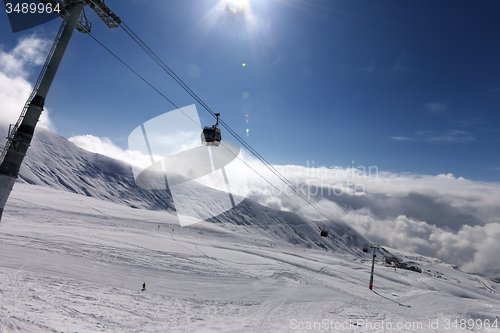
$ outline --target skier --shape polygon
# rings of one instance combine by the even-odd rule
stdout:
[[[147,290],[146,289],[146,283],[143,283],[142,290],[143,291]]]

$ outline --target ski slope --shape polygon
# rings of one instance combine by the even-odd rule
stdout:
[[[399,331],[422,332],[464,331],[459,328],[461,319],[469,322],[472,332],[499,332],[500,328],[483,328],[484,323],[498,323],[500,304],[500,289],[497,284],[477,276],[463,273],[435,259],[389,250],[404,260],[419,265],[423,273],[384,267],[379,261],[376,265],[373,292],[368,289],[372,255],[363,253],[355,243],[348,245],[348,229],[342,237],[342,225],[336,226],[337,243],[307,234],[308,227],[303,229],[305,241],[294,244],[285,234],[290,213],[272,212],[275,218],[281,218],[281,229],[270,227],[255,219],[250,223],[235,223],[231,219],[199,223],[182,229],[171,212],[136,209],[112,202],[42,186],[17,183],[11,196],[0,227],[0,332],[309,332],[313,331],[352,332],[362,331],[377,332]],[[268,208],[255,204],[251,210],[255,217],[263,216]],[[306,246],[322,240],[328,245],[326,250],[318,246]],[[142,283],[146,283],[147,291],[141,291]]]

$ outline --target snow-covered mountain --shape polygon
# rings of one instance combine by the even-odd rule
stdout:
[[[39,128],[20,171],[19,181],[30,184],[46,186],[137,208],[164,210],[175,214],[175,209],[169,192],[165,190],[143,190],[135,184],[131,166],[124,162],[99,154],[88,152],[65,139],[43,128]],[[316,223],[309,221],[294,213],[279,211],[256,203],[246,198],[242,203],[232,210],[212,219],[213,223],[251,227],[261,232],[263,236],[281,242],[313,248],[327,248],[336,250],[340,249],[359,254],[370,242],[354,230],[341,221],[334,223],[326,221]],[[329,232],[329,237],[320,237],[320,227]],[[188,204],[196,208],[198,202],[192,201]]]
[[[37,185],[48,186],[53,188],[102,199],[116,203],[124,204],[133,207],[151,209],[172,209],[171,198],[167,191],[144,190],[136,186],[132,173],[131,166],[121,161],[99,154],[92,153],[80,148],[67,140],[55,134],[44,128],[38,128],[28,153],[20,170],[19,181]]]
[[[22,170],[20,181],[15,186],[4,212],[0,232],[0,332],[306,332],[317,331],[340,332],[454,332],[466,329],[470,332],[499,332],[500,286],[479,276],[464,273],[436,259],[390,249],[377,253],[373,291],[368,289],[372,255],[361,250],[368,241],[341,222],[319,224],[330,232],[328,238],[320,237],[317,224],[292,213],[274,210],[246,199],[237,208],[208,221],[181,228],[166,193],[139,190],[134,183],[130,167],[124,163],[84,151],[52,133],[39,129]],[[392,256],[404,261],[407,267],[416,266],[423,272],[396,268],[384,261]],[[144,282],[147,290],[141,291]]]

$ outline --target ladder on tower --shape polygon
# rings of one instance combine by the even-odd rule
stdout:
[[[0,166],[3,161],[14,139],[16,133],[25,116],[29,106],[36,94],[39,88],[45,73],[48,67],[58,43],[67,21],[63,19],[63,21],[50,50],[43,67],[33,89],[31,94],[25,104],[18,120],[15,124],[10,125],[7,137],[7,141],[0,157]]]

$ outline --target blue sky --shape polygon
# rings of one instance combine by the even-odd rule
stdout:
[[[106,4],[130,27],[216,112],[251,145],[273,164],[340,166],[378,166],[379,170],[435,175],[445,173],[474,180],[500,181],[500,1],[341,1],[249,0],[240,11],[231,12],[224,3],[215,0],[179,1],[129,1],[107,0]],[[107,138],[126,150],[128,134],[142,123],[174,108],[88,36],[75,32],[46,101],[56,132],[66,138],[87,134]],[[87,9],[87,16],[93,23],[93,35],[153,84],[180,107],[193,104],[194,100],[182,90],[143,53],[121,29],[108,30],[94,13]],[[0,43],[4,52],[14,48],[22,36],[35,34],[41,38],[53,39],[60,23],[60,19],[14,35],[10,30],[6,14],[0,14]],[[197,104],[203,125],[212,125],[212,118]],[[36,81],[40,67],[35,67],[29,77],[30,83]],[[230,136],[222,134],[225,140],[234,141]]]

